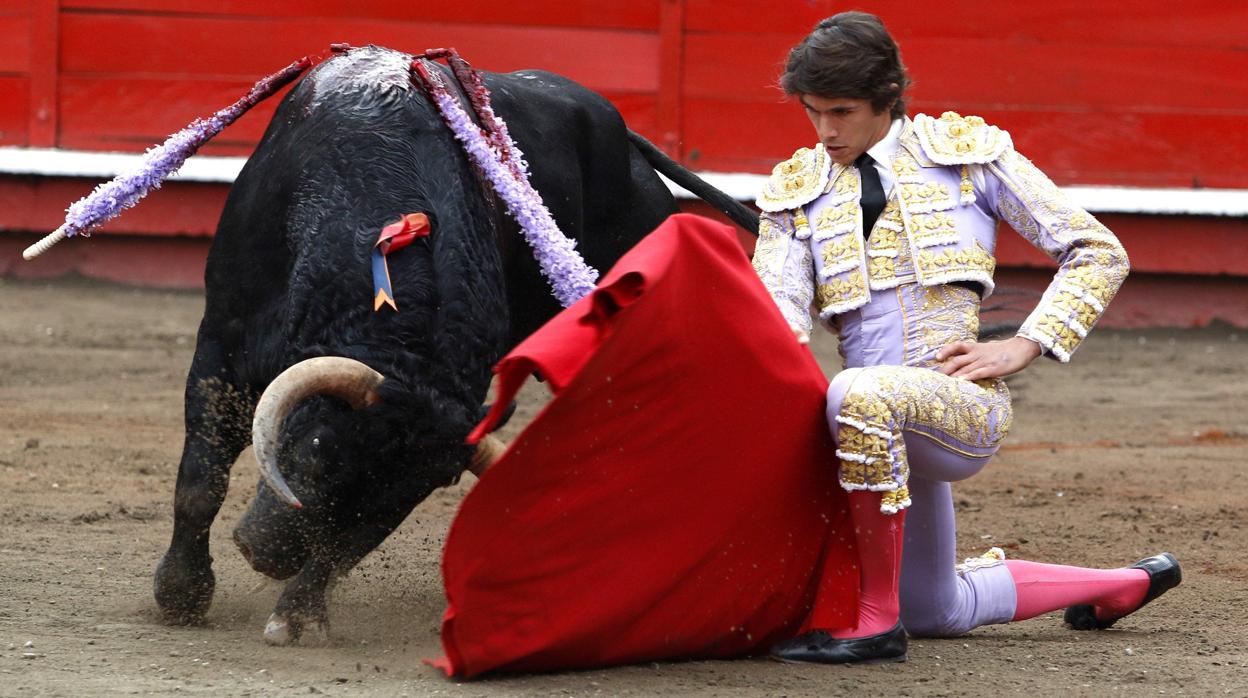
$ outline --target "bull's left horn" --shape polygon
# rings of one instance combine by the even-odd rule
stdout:
[[[507,449],[506,444],[491,434],[486,436],[479,443],[472,457],[468,470],[478,477],[482,476],[485,470],[495,463]]]
[[[301,503],[287,485],[277,466],[277,444],[281,426],[286,416],[297,403],[313,395],[328,394],[341,398],[357,409],[373,403],[379,399],[376,390],[384,379],[383,375],[359,361],[344,357],[315,357],[292,365],[275,378],[264,391],[257,406],[253,422],[253,448],[263,479],[278,497],[294,508],[301,508]]]

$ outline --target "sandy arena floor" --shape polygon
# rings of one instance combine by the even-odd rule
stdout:
[[[1018,558],[1099,566],[1120,566],[1164,549],[1184,562],[1184,585],[1107,632],[1077,633],[1063,627],[1057,615],[978,630],[963,639],[913,642],[907,664],[857,667],[795,667],[762,660],[671,663],[456,683],[420,662],[439,653],[438,626],[443,607],[438,570],[440,544],[471,478],[426,500],[395,535],[334,590],[331,602],[333,648],[268,648],[259,634],[279,590],[248,568],[227,537],[255,488],[256,474],[249,452],[235,466],[229,498],[212,532],[218,590],[204,627],[170,627],[160,624],[151,594],[152,571],[170,536],[172,491],[182,439],[182,388],[203,303],[197,294],[143,291],[80,281],[35,283],[0,280],[0,696],[179,695],[484,696],[615,695],[767,696],[836,695],[1248,695],[1248,504],[1234,484],[1248,452],[1248,338],[1229,329],[1135,332],[1097,331],[1069,366],[1042,360],[1010,384],[1017,398],[1014,432],[987,472],[954,489],[960,511],[960,553],[969,556],[997,544]],[[829,373],[838,366],[833,343],[821,337],[815,348]],[[509,429],[509,437],[541,401],[539,387]]]

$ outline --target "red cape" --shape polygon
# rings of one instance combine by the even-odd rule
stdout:
[[[489,671],[554,670],[663,659],[729,657],[754,654],[806,628],[814,600],[819,597],[820,627],[851,625],[856,611],[858,576],[845,495],[837,483],[833,444],[824,419],[826,380],[809,351],[797,344],[728,227],[690,215],[673,216],[619,261],[594,292],[566,310],[516,348],[495,368],[501,381],[495,409],[469,440],[486,434],[527,376],[537,370],[556,396],[467,495],[449,532],[442,564],[448,605],[441,632],[446,656],[434,663],[451,675],[470,677]]]

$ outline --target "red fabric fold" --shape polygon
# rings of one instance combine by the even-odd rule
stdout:
[[[817,596],[822,622],[853,625],[858,591],[857,561],[844,493],[837,484],[834,448],[823,415],[827,381],[808,350],[796,343],[728,227],[684,213],[672,217],[620,261],[593,293],[567,309],[519,346],[499,364],[501,410],[528,373],[537,370],[556,395],[465,498],[449,534],[442,563],[448,606],[441,631],[446,656],[433,664],[466,678],[490,671],[541,671],[663,659],[727,657],[755,654],[804,629]],[[490,417],[477,430],[489,431]]]

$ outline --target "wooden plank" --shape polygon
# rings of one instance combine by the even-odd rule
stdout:
[[[657,97],[653,94],[617,93],[602,93],[618,110],[629,128],[651,141],[657,143],[661,142],[662,136],[658,123],[658,114]]]
[[[142,151],[190,123],[195,118],[206,116],[231,103],[250,88],[251,83],[228,81],[175,81],[151,78],[65,77],[62,82],[60,110],[62,114],[61,147],[93,150]],[[282,92],[254,108],[200,151],[218,155],[247,155],[254,147],[286,92]],[[657,139],[656,101],[654,94],[608,93],[603,95],[613,102],[631,128],[652,139]]]
[[[0,74],[24,74],[30,71],[31,33],[30,18],[26,16],[8,15],[0,15]]]
[[[29,145],[37,147],[51,147],[57,145],[58,115],[57,93],[58,85],[58,50],[59,16],[56,0],[44,0],[32,2],[29,29],[30,71],[28,135],[27,140]]]
[[[662,5],[660,36],[660,79],[658,89],[659,140],[655,141],[669,156],[679,160],[681,156],[680,137],[682,126],[681,106],[683,87],[684,37],[682,0],[663,0]]]
[[[1248,276],[1248,256],[1236,253],[1248,243],[1248,221],[1239,218],[1186,216],[1155,216],[1109,214],[1096,217],[1118,236],[1130,258],[1133,273],[1202,274],[1217,274]],[[998,232],[997,258],[1000,266],[1055,268],[1055,263],[1003,223]],[[1199,240],[1200,244],[1175,245],[1175,240]]]
[[[1244,117],[1231,114],[1146,113],[1122,114],[1045,111],[983,111],[985,118],[1009,130],[1019,151],[1034,159],[1052,178],[1063,183],[1103,183],[1136,186],[1233,188],[1248,188],[1248,163],[1243,156],[1248,150],[1248,133],[1242,127]]]
[[[27,16],[31,10],[30,5],[36,0],[0,0],[0,16],[13,15]]]
[[[838,0],[773,3],[760,0],[729,2],[714,0],[687,0],[687,28],[694,33],[778,33],[790,37],[789,45],[795,44],[822,19],[851,8],[871,12],[880,16],[903,49],[903,57],[907,57],[910,41],[920,38],[969,39],[1012,38],[1020,44],[1031,46],[1055,40],[1093,45],[1132,45],[1242,49],[1248,20],[1248,4],[1235,0],[1188,0],[1181,7],[1168,0],[1138,0],[1128,3],[1093,3],[1082,0],[1050,0],[1046,2],[981,2],[977,3],[917,5],[910,0],[863,0],[852,5]]]
[[[1248,287],[1244,283],[1245,267],[1242,256],[1227,253],[1241,248],[1248,230],[1225,219],[1124,216],[1102,220],[1121,237],[1131,256],[1134,271],[1099,327],[1124,326],[1123,316],[1133,314],[1147,319],[1131,326],[1166,324],[1171,326],[1204,325],[1214,316],[1248,328]],[[0,206],[0,275],[22,278],[44,278],[74,273],[131,284],[189,288],[201,288],[204,259],[210,240],[207,236],[184,236],[105,234],[65,242],[54,252],[29,263],[21,261],[19,252],[38,237],[6,233],[3,216],[13,206]],[[997,288],[1027,288],[1041,292],[1051,279],[1053,264],[1011,231],[1002,229],[998,242]],[[136,216],[146,207],[152,220],[179,212],[147,201],[125,216]],[[724,220],[717,212],[698,202],[681,202],[682,210]],[[1207,246],[1187,246],[1177,251],[1172,242],[1175,235],[1210,241]],[[28,199],[18,200],[9,194],[7,182],[0,180],[0,204],[30,205]],[[196,207],[204,223],[214,226],[218,214],[207,207]],[[1222,303],[1190,302],[1194,292],[1203,300],[1215,289]],[[751,249],[753,237],[742,232],[740,240],[747,251]],[[1158,304],[1165,307],[1166,322],[1156,321]],[[1159,283],[1165,286],[1164,292],[1150,293],[1144,290]]]
[[[211,240],[190,238],[149,238],[118,236],[96,236],[64,242],[55,251],[29,262],[22,260],[20,253],[27,246],[37,241],[36,236],[0,235],[0,275],[21,279],[44,279],[72,275],[143,287],[193,289],[202,289],[204,266]]]
[[[417,3],[410,0],[281,0],[216,0],[206,3],[201,0],[67,0],[61,4],[69,12],[104,11],[177,15],[289,18],[298,17],[316,17],[340,19],[370,19],[491,25],[547,26],[656,30],[659,23],[659,0],[648,0],[623,3],[606,3],[595,0],[529,0],[522,2],[507,3],[496,0],[462,0],[452,3]]]
[[[1085,109],[1154,109],[1171,111],[1232,110],[1248,115],[1248,83],[1241,78],[1248,73],[1248,52],[1194,48],[1172,48],[1049,44],[1028,49],[993,40],[957,43],[947,40],[918,41],[911,69],[918,80],[914,93],[915,97],[1053,108],[1067,106]],[[976,66],[974,81],[964,78],[970,65]],[[982,61],[984,55],[999,56],[998,60]]]
[[[788,50],[792,44],[791,37],[777,34],[742,35],[738,34],[718,34],[702,35],[690,33],[686,37],[686,51],[684,85],[686,98],[710,98],[744,100],[783,99],[783,94],[778,85]]]
[[[1248,73],[1248,52],[1216,49],[1050,43],[1024,48],[1008,40],[915,39],[907,44],[906,62],[917,85],[910,91],[914,98],[1003,105],[1030,105],[1049,108],[1067,106],[1088,109],[1148,108],[1170,110],[1234,109],[1248,116],[1248,82],[1240,78]],[[715,35],[690,35],[686,40],[685,84],[686,96],[768,100],[778,94],[777,84],[787,45],[781,35]]]
[[[208,19],[204,18],[65,14],[62,24],[62,70],[68,74],[155,74],[255,80],[306,54],[325,52],[331,43],[344,41],[358,46],[373,43],[416,52],[432,47],[453,46],[477,68],[498,71],[537,68],[557,71],[598,90],[650,92],[658,88],[658,37],[654,34],[635,32],[374,21],[348,22],[309,18]],[[257,35],[269,38],[257,43]]]
[[[913,103],[913,111],[936,112],[947,107],[976,113],[1011,132],[1019,150],[1035,160],[1051,177],[1062,183],[1117,184],[1134,186],[1248,188],[1248,162],[1242,157],[1248,150],[1248,132],[1241,128],[1244,117],[1234,114],[1156,113],[1123,114],[1100,112],[978,109],[973,105]],[[686,162],[699,170],[768,172],[775,163],[789,156],[795,148],[814,143],[813,132],[797,107],[789,103],[690,99],[685,102],[685,133]]]
[[[1119,236],[1132,259],[1133,273],[1150,273],[1248,276],[1248,256],[1237,253],[1248,240],[1248,221],[1239,218],[1108,214],[1098,218]],[[172,182],[145,198],[143,202],[106,226],[99,234],[101,239],[127,234],[153,238],[170,236],[206,238],[213,234],[228,191],[228,185]],[[63,208],[89,192],[97,182],[87,179],[0,176],[0,231],[47,232],[63,222]],[[1053,262],[1003,225],[998,236],[997,256],[1001,267],[1052,269]],[[701,202],[682,202],[682,209],[706,215],[712,213]],[[1201,245],[1174,245],[1174,239],[1201,240]],[[65,242],[66,249],[84,244],[83,239]]]
[[[214,234],[230,185],[197,183],[169,182],[143,199],[139,204],[99,229],[98,234],[132,234],[156,236],[184,236],[207,237]],[[0,230],[20,230],[47,233],[64,223],[65,208],[89,193],[100,182],[91,178],[29,177],[0,176]],[[67,240],[63,245],[71,246],[80,240]]]
[[[791,155],[796,148],[814,144],[815,136],[808,121],[797,106],[773,100],[769,102],[686,99],[684,106],[685,121],[684,140],[685,164],[695,169],[716,171],[769,173],[775,164]]]
[[[13,145],[24,146],[28,144],[29,99],[29,79],[25,77],[0,76],[0,145],[13,146]]]
[[[142,151],[200,117],[204,117],[234,102],[252,86],[250,82],[201,80],[185,81],[150,78],[67,77],[62,78],[60,107],[61,113],[61,146],[67,148],[116,151]],[[285,91],[256,106],[200,151],[206,154],[225,155],[244,155],[253,150]]]

